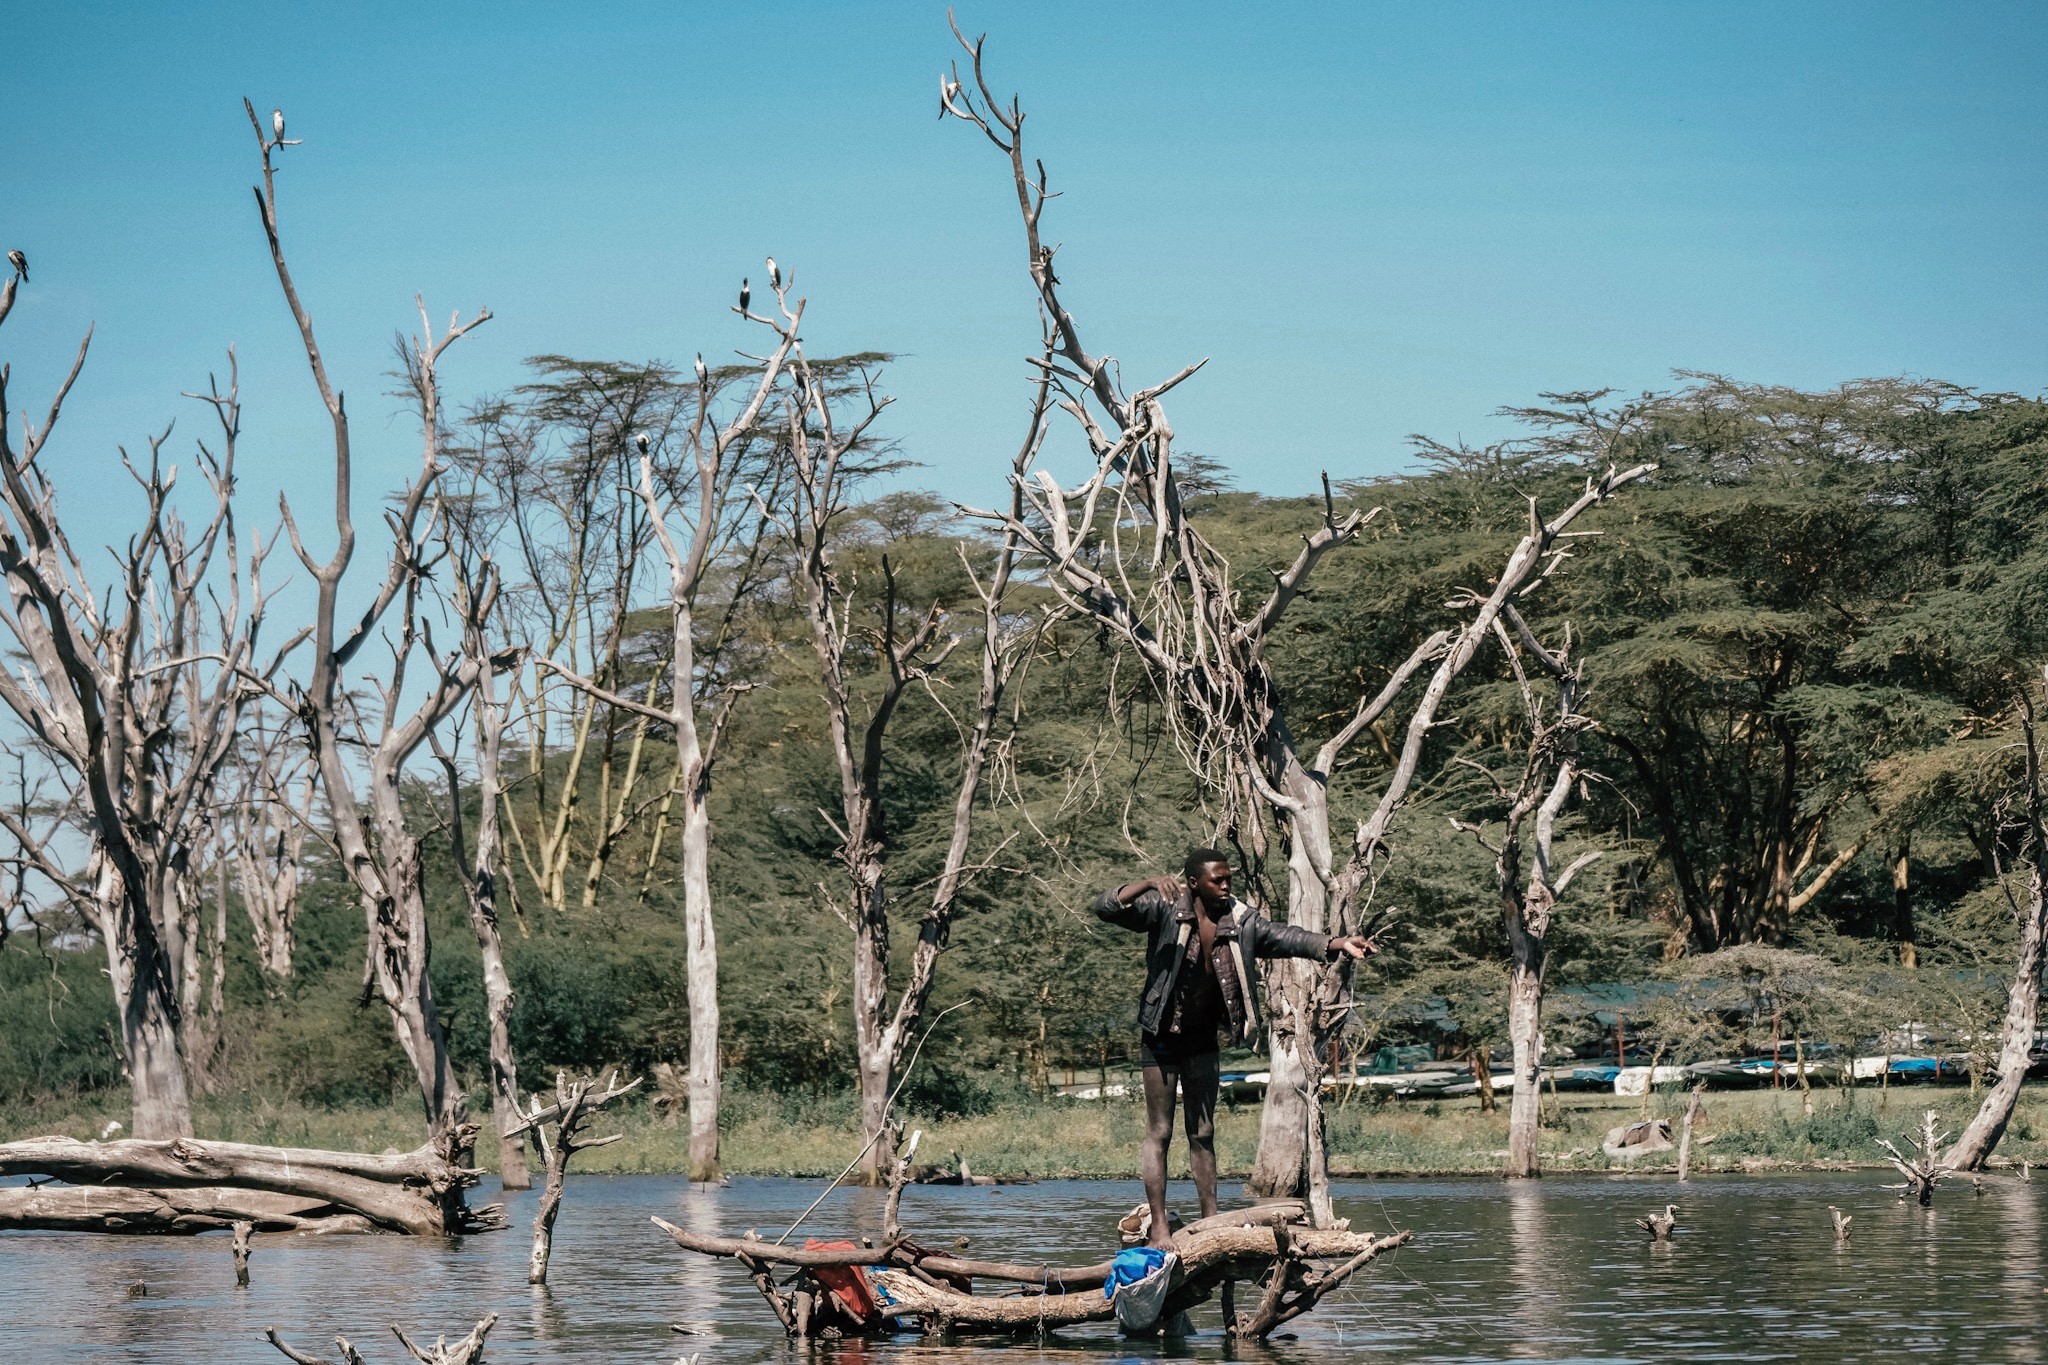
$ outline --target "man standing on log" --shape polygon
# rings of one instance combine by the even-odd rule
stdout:
[[[1094,903],[1095,914],[1106,922],[1149,935],[1146,979],[1140,1006],[1147,1127],[1141,1154],[1141,1172],[1151,1216],[1150,1245],[1172,1249],[1165,1199],[1166,1162],[1178,1091],[1184,1110],[1191,1165],[1203,1218],[1217,1213],[1214,1114],[1219,1082],[1219,1030],[1226,1030],[1234,1043],[1253,1044],[1260,1032],[1257,958],[1287,957],[1323,960],[1342,954],[1359,961],[1375,950],[1370,941],[1360,936],[1337,937],[1271,921],[1231,895],[1231,869],[1226,853],[1201,847],[1189,852],[1184,868],[1186,886],[1168,874],[1103,892]]]

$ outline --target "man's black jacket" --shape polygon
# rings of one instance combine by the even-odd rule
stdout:
[[[1224,990],[1233,1041],[1255,1045],[1260,1031],[1257,959],[1282,957],[1320,959],[1328,956],[1330,935],[1274,922],[1235,898],[1227,912],[1219,918],[1215,935],[1217,971],[1235,970],[1239,990]],[[1185,890],[1171,903],[1149,886],[1127,905],[1118,901],[1116,887],[1104,891],[1093,903],[1094,913],[1105,922],[1148,935],[1146,982],[1141,996],[1140,1025],[1146,1035],[1156,1035],[1163,1024],[1189,938],[1195,931],[1196,910],[1191,891]]]

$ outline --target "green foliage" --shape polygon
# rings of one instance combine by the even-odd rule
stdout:
[[[1550,941],[1551,1044],[1598,1044],[1613,1018],[1578,987],[1655,983],[1628,1035],[1679,1060],[1754,1045],[1770,1031],[1851,1041],[1914,1022],[1962,1039],[1995,1025],[2013,930],[1993,869],[2013,840],[1998,802],[2012,781],[2014,700],[2048,649],[2048,403],[1927,383],[1871,380],[1816,394],[1694,376],[1664,395],[1558,395],[1522,412],[1528,437],[1483,451],[1421,443],[1413,472],[1341,487],[1355,506],[1384,508],[1356,544],[1328,556],[1270,644],[1271,659],[1298,742],[1312,750],[1427,633],[1453,621],[1452,594],[1486,585],[1537,505],[1554,511],[1605,462],[1655,461],[1658,472],[1595,513],[1530,610],[1546,640],[1570,638],[1589,678],[1588,776],[1559,831],[1559,854],[1602,853],[1560,905]],[[927,1018],[945,1010],[906,1093],[911,1112],[972,1117],[1130,1056],[1141,967],[1136,941],[1086,913],[1099,888],[1177,865],[1184,845],[1211,835],[1201,798],[1161,724],[1160,699],[1109,642],[1072,621],[1050,625],[1012,691],[1009,732],[984,787],[968,884]],[[705,686],[753,682],[734,711],[711,796],[724,1049],[736,1121],[768,1123],[769,1100],[849,1123],[851,936],[834,914],[837,786],[802,615],[771,546],[757,591],[737,607]],[[1354,1045],[1420,1041],[1462,1054],[1500,1043],[1508,949],[1487,851],[1451,821],[1490,828],[1527,743],[1521,704],[1497,650],[1487,646],[1448,702],[1376,896],[1397,911],[1390,949],[1364,978]],[[681,1060],[689,1042],[672,840],[643,886],[651,813],[613,846],[593,904],[551,911],[516,855],[505,932],[515,1047],[528,1076]],[[362,910],[328,863],[306,867],[297,977],[280,989],[259,980],[236,922],[220,1085],[327,1105],[382,1104],[411,1085],[380,1005],[362,1005]],[[549,484],[589,465],[623,465],[634,429],[670,441],[691,387],[666,369],[542,357],[533,384],[484,415],[514,474]],[[0,955],[0,1095],[74,1094],[120,1084],[97,945],[70,941],[39,956],[18,933]],[[884,771],[897,942],[911,940],[950,828],[962,716],[979,670],[971,637],[896,716]],[[859,624],[881,611],[884,554],[903,602],[977,611],[960,555],[984,564],[991,550],[932,495],[898,491],[845,513],[838,568]],[[1315,502],[1237,492],[1211,467],[1185,488],[1193,517],[1253,593],[1321,518]],[[441,836],[428,840],[437,992],[464,1073],[481,1077],[486,1046],[474,946]],[[1398,742],[1406,707],[1356,743],[1329,778],[1340,813],[1377,790]],[[1832,1111],[1755,1142],[1841,1151],[1866,1137],[1867,1115]],[[617,682],[651,677],[664,623],[643,609],[625,622]],[[580,772],[570,879],[587,865],[599,817],[594,758]],[[550,749],[512,798],[525,820],[568,778],[566,753]],[[639,721],[601,708],[592,744],[620,762]],[[673,753],[658,725],[649,731],[642,795],[667,786]],[[850,660],[857,706],[873,695],[875,659]],[[1046,603],[1027,572],[1012,599],[1022,621]],[[427,830],[443,793],[414,791]],[[563,525],[617,515],[583,508]]]

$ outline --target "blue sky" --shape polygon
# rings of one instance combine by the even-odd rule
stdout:
[[[1556,387],[1660,385],[1677,366],[1808,386],[1901,371],[2037,393],[2048,370],[2048,9],[2033,5],[1815,4],[1096,4],[964,5],[962,26],[988,32],[995,84],[1025,94],[1032,143],[1063,192],[1046,224],[1087,336],[1137,383],[1212,358],[1170,406],[1184,446],[1228,462],[1245,485],[1276,493],[1402,467],[1407,432],[1482,440],[1506,433],[1494,409]],[[528,354],[713,359],[750,340],[726,308],[768,252],[797,270],[813,350],[895,350],[893,429],[924,467],[913,481],[971,501],[993,498],[1017,438],[1035,319],[1004,165],[966,125],[936,121],[936,75],[953,54],[941,4],[396,5],[35,4],[10,7],[0,106],[7,142],[0,244],[28,251],[34,280],[0,338],[17,408],[39,404],[87,323],[98,322],[94,353],[48,459],[74,519],[116,535],[115,447],[179,417],[178,449],[203,428],[192,390],[235,342],[244,363],[243,487],[261,505],[282,487],[317,521],[328,457],[323,422],[265,256],[249,192],[256,160],[240,97],[286,108],[293,137],[281,177],[287,246],[337,379],[351,394],[365,497],[404,478],[417,445],[386,393],[390,339],[423,291],[437,319],[487,303],[498,317],[445,364],[455,398],[510,386]]]

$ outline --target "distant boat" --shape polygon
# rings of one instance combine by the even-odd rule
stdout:
[[[1641,1096],[1653,1086],[1682,1083],[1689,1078],[1687,1067],[1672,1065],[1652,1066],[1630,1066],[1617,1069],[1612,1083],[1615,1093],[1622,1095]]]

